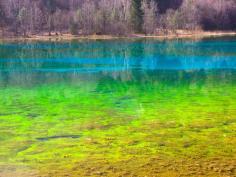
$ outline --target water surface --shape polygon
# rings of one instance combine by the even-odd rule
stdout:
[[[0,42],[0,177],[17,176],[46,176],[50,177],[71,176],[212,176],[234,176],[236,172],[236,44],[236,38],[209,38],[197,41],[191,40],[169,40],[163,41],[151,40],[79,40],[64,42]]]

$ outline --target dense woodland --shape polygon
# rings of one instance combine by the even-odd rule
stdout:
[[[0,0],[0,32],[4,37],[8,34],[22,36],[47,33],[48,35],[55,34],[60,35],[66,33],[70,33],[75,35],[104,34],[123,35],[136,33],[155,34],[167,31],[173,31],[178,29],[187,30],[236,30],[236,0]]]

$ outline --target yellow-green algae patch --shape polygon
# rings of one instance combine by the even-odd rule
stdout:
[[[16,86],[1,88],[0,97],[0,132],[1,136],[0,157],[0,176],[20,175],[26,176],[146,176],[235,176],[236,152],[235,146],[236,142],[236,78],[235,71],[210,71],[205,73],[205,77],[199,80],[195,79],[202,71],[197,72],[194,76],[188,72],[148,72],[147,77],[140,80],[134,71],[132,80],[123,81],[119,78],[115,79],[111,77],[93,82],[76,81],[76,84],[68,84],[68,82],[59,82],[55,84],[38,85],[27,88]],[[173,82],[163,79],[162,75],[167,75]],[[222,72],[225,76],[222,80]],[[186,77],[190,78],[186,83]]]

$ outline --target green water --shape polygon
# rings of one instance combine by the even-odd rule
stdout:
[[[236,41],[235,37],[197,40],[172,40],[168,41],[148,40],[113,40],[53,42],[0,42],[0,177],[27,177],[35,176],[39,177],[84,176],[218,176],[236,176]]]

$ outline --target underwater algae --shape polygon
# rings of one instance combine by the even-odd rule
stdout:
[[[236,76],[236,44],[234,39],[209,39],[201,41],[167,41],[143,40],[125,41],[121,40],[109,41],[74,41],[67,43],[42,42],[1,44],[0,66],[0,176],[43,176],[47,177],[74,176],[212,176],[235,176],[236,172]]]

